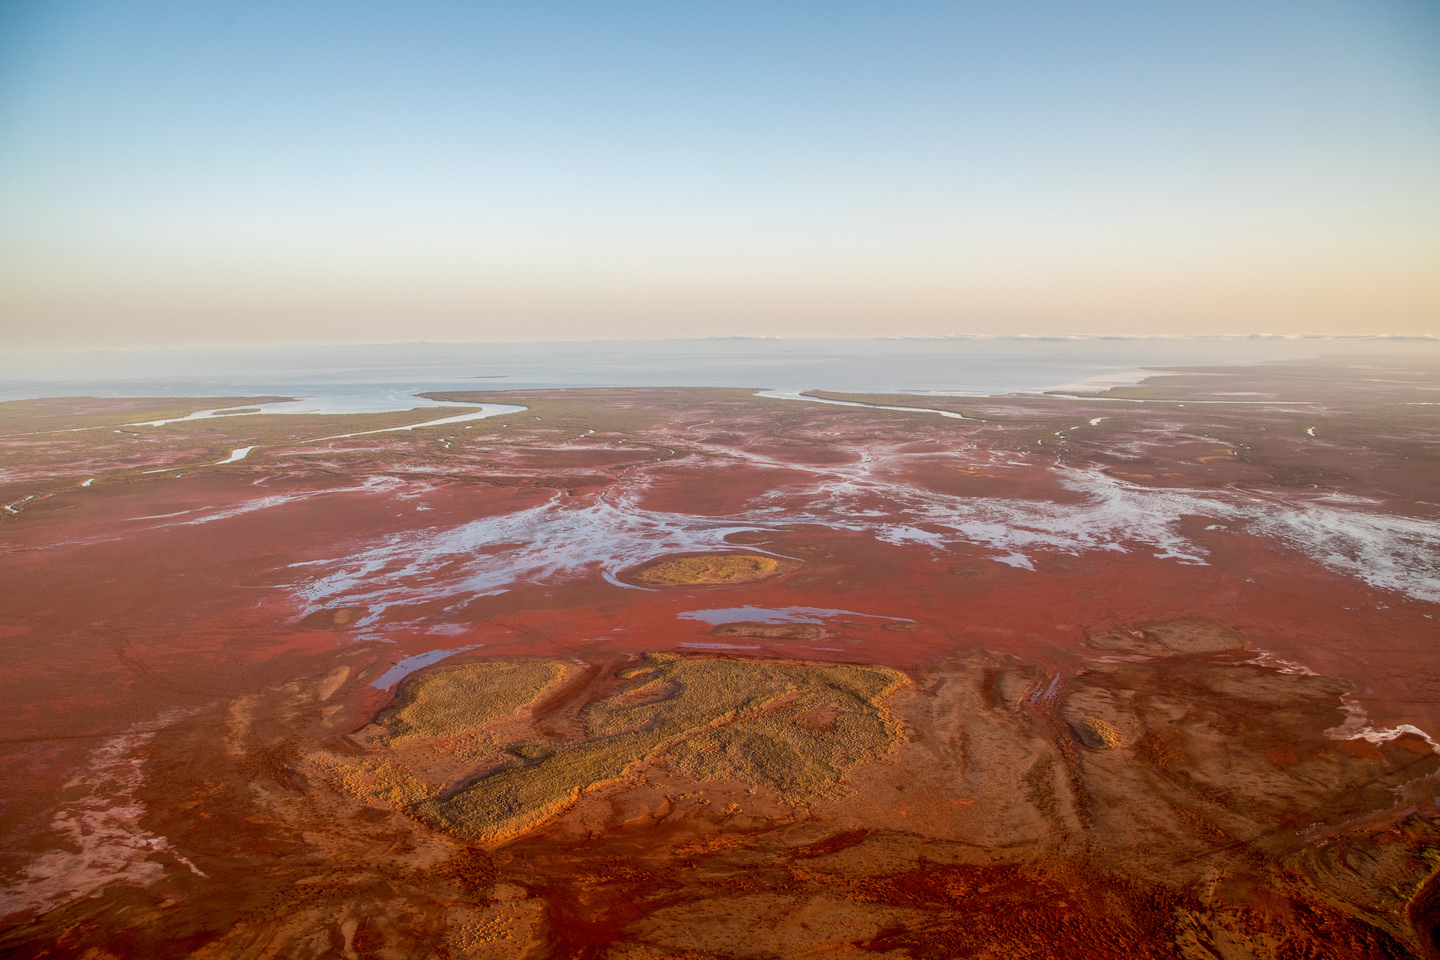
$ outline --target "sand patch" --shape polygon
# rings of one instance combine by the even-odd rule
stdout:
[[[709,554],[705,555],[664,559],[641,568],[634,576],[638,582],[654,586],[681,586],[739,584],[755,582],[774,576],[781,571],[781,562],[774,558],[750,554]]]
[[[795,640],[805,640],[818,639],[824,635],[824,631],[818,626],[811,624],[773,624],[742,622],[721,625],[710,632],[713,636],[736,637],[748,637],[768,639]]]
[[[505,661],[501,660],[455,666],[430,672],[420,682],[409,685],[403,691],[400,705],[379,721],[388,731],[388,742],[416,738],[454,737],[512,714],[531,703],[541,692],[566,674],[566,666],[555,662],[532,660]]]
[[[902,673],[885,668],[742,660],[705,656],[654,655],[616,671],[594,670],[560,689],[562,679],[575,676],[573,665],[547,660],[498,660],[449,667],[419,675],[404,689],[401,703],[349,739],[366,750],[363,756],[316,755],[311,761],[330,783],[363,802],[405,810],[445,832],[470,841],[495,842],[524,833],[552,818],[593,788],[620,781],[653,764],[695,781],[733,781],[761,787],[788,801],[842,794],[845,772],[855,764],[885,753],[900,737],[900,728],[881,701],[907,681]]]

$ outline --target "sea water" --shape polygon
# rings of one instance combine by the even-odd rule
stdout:
[[[1258,363],[1331,357],[1409,356],[1440,363],[1440,338],[1334,337],[1151,337],[995,338],[957,337],[824,340],[729,338],[683,340],[504,343],[429,343],[0,353],[0,400],[63,396],[281,396],[301,399],[271,410],[313,413],[370,413],[444,405],[415,395],[422,392],[475,391],[497,395],[509,390],[602,387],[739,387],[790,393],[808,390],[866,393],[994,395],[1132,383],[1173,366]]]

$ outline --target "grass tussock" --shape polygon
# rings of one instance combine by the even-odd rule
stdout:
[[[323,774],[332,786],[367,804],[377,804],[394,808],[405,808],[424,800],[429,794],[429,788],[402,766],[394,762],[378,762],[368,759],[348,764],[328,755],[320,755],[317,759],[320,763]]]
[[[838,793],[847,767],[887,749],[899,738],[898,726],[880,701],[905,681],[903,674],[883,668],[792,664],[657,656],[624,677],[631,682],[614,695],[590,706],[583,717],[585,736],[579,740],[521,743],[509,749],[513,762],[452,795],[419,803],[417,812],[438,827],[472,840],[491,841],[525,832],[564,809],[589,788],[625,778],[639,762],[655,758],[697,779],[732,779],[766,787],[791,800]]]
[[[664,560],[643,569],[635,576],[643,583],[655,585],[678,586],[747,583],[767,578],[779,570],[779,561],[773,558],[749,554],[718,554]]]
[[[530,660],[505,661],[497,660],[442,668],[429,673],[402,691],[402,703],[379,721],[390,731],[387,741],[394,742],[416,738],[442,738],[459,736],[500,718],[512,715],[532,702],[547,687],[565,675],[565,666],[552,661]]]
[[[1121,744],[1121,738],[1115,727],[1102,719],[1092,717],[1084,720],[1079,727],[1082,740],[1089,746],[1109,749],[1118,748]]]

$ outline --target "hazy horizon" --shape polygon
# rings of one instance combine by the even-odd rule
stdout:
[[[1277,362],[1336,361],[1340,363],[1440,365],[1440,337],[1162,336],[957,336],[836,339],[725,337],[656,340],[605,340],[358,344],[215,345],[198,347],[0,351],[0,400],[69,396],[340,396],[343,404],[408,410],[419,394],[433,391],[656,387],[744,387],[795,392],[816,389],[869,393],[955,393],[981,395],[1135,383],[1163,370],[1233,368]]]
[[[1440,335],[1440,10],[1420,0],[1221,3],[1191,9],[1148,5],[778,3],[679,8],[661,3],[488,5],[211,3],[86,1],[0,11],[0,316],[6,350],[259,343],[508,342],[763,336],[790,338],[986,335]]]

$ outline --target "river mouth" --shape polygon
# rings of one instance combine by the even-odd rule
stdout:
[[[156,427],[202,420],[261,415],[324,416],[387,413],[434,409],[438,410],[462,408],[466,413],[428,421],[414,426],[434,426],[524,411],[525,406],[491,403],[482,405],[450,402],[384,388],[374,390],[273,400],[260,405],[203,409],[180,416],[138,422],[128,425]]]

